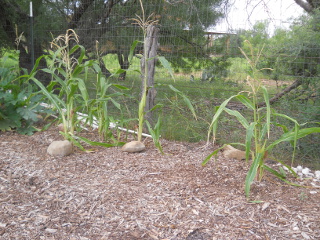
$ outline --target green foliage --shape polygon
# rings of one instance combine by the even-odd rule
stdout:
[[[49,49],[48,42],[52,39],[51,34],[55,32],[60,32],[72,28],[80,35],[81,43],[86,49],[87,53],[90,57],[94,56],[95,44],[98,39],[100,42],[99,51],[103,57],[110,54],[116,54],[120,67],[126,71],[130,64],[129,54],[131,43],[136,40],[142,41],[142,33],[140,28],[128,24],[129,20],[137,15],[141,15],[141,9],[138,1],[134,0],[118,1],[105,1],[101,0],[81,1],[63,1],[47,2],[39,0],[33,1],[34,15],[34,30],[36,54],[41,54]],[[190,4],[186,4],[182,1],[143,0],[145,15],[149,16],[153,13],[153,20],[158,20],[161,27],[161,33],[160,44],[165,47],[160,49],[162,55],[171,61],[173,66],[178,68],[184,65],[183,57],[193,62],[199,61],[194,57],[203,58],[207,53],[204,47],[208,41],[204,36],[204,31],[217,23],[218,19],[223,16],[223,10],[220,6],[225,2],[221,0],[216,0],[194,1]],[[1,19],[5,23],[10,23],[7,28],[0,28],[0,46],[14,46],[11,34],[14,30],[15,23],[19,28],[19,32],[24,32],[25,38],[22,42],[24,46],[30,46],[29,25],[28,11],[29,1],[25,0],[18,0],[8,4],[4,4],[3,8],[5,11]],[[136,48],[136,53],[140,52],[143,48],[140,41]],[[174,58],[168,58],[174,54]]]
[[[88,101],[89,97],[84,80],[79,76],[83,71],[88,73],[88,68],[92,65],[93,61],[88,61],[84,62],[85,50],[81,45],[75,45],[72,47],[73,42],[78,43],[78,38],[76,34],[73,30],[68,30],[65,35],[61,35],[54,39],[52,45],[55,51],[51,52],[51,55],[47,56],[49,59],[49,67],[41,70],[51,74],[53,79],[47,88],[42,85],[37,79],[33,78],[33,80],[41,89],[43,93],[55,107],[58,112],[64,126],[64,134],[67,136],[72,136],[75,130],[76,125],[78,122],[77,115],[77,111],[85,105]],[[78,51],[79,56],[76,60],[73,56]],[[40,61],[41,57],[36,62],[36,68]],[[57,91],[60,93],[58,95],[53,92]]]
[[[152,137],[154,144],[162,154],[164,154],[161,143],[160,142],[160,131],[162,126],[161,125],[161,115],[160,115],[157,121],[157,122],[153,128],[147,120],[146,125],[147,123],[148,130]]]
[[[84,47],[78,44],[78,35],[72,30],[68,30],[65,35],[61,35],[54,39],[52,43],[54,47],[53,51],[49,51],[51,55],[46,56],[49,67],[41,70],[51,74],[52,80],[46,88],[39,80],[34,77],[31,78],[40,88],[42,92],[53,106],[53,109],[59,112],[59,117],[63,124],[64,130],[61,134],[67,139],[73,142],[75,145],[84,150],[77,138],[92,145],[107,146],[114,146],[119,144],[113,137],[109,130],[110,120],[108,113],[108,102],[112,102],[119,110],[121,105],[112,98],[121,94],[116,91],[109,95],[108,90],[111,86],[122,90],[127,88],[114,84],[109,84],[106,79],[102,74],[98,63],[93,60],[85,60],[85,51]],[[114,140],[115,144],[110,144],[94,143],[90,140],[74,136],[74,132],[80,130],[80,120],[89,123],[98,122],[98,132],[103,140],[110,138]],[[95,94],[93,99],[89,98],[86,82],[91,72],[96,73]],[[41,60],[43,56],[36,60],[36,68]],[[78,112],[87,113],[78,117]]]
[[[94,64],[93,66],[96,72],[96,81],[94,84],[95,91],[95,96],[88,101],[86,109],[88,113],[87,122],[91,125],[96,121],[98,125],[98,130],[101,140],[113,139],[112,131],[109,128],[110,124],[115,123],[114,119],[109,115],[108,108],[110,102],[118,111],[122,111],[120,105],[114,98],[125,95],[118,90],[128,90],[128,88],[117,84],[113,84],[109,83],[107,79],[104,77],[98,64]],[[113,88],[114,92],[110,93],[110,88]],[[118,142],[115,139],[114,142]]]
[[[203,70],[201,80],[204,81],[209,81],[211,82],[220,81],[226,78],[228,74],[228,69],[231,65],[231,63],[227,57],[225,56],[221,57],[214,57],[208,66]]]
[[[209,128],[208,137],[209,142],[210,133],[212,132],[214,139],[218,127],[219,119],[224,112],[231,116],[234,116],[246,131],[246,141],[244,145],[246,153],[246,161],[248,161],[251,154],[252,162],[245,181],[245,193],[247,198],[249,197],[251,184],[257,176],[258,181],[262,179],[264,170],[266,170],[273,174],[280,179],[287,182],[286,177],[281,170],[277,171],[265,165],[265,159],[268,153],[271,152],[274,147],[283,142],[290,142],[293,147],[292,163],[293,163],[295,151],[297,144],[297,140],[313,133],[320,133],[320,127],[302,128],[303,124],[299,124],[296,120],[284,114],[280,114],[271,109],[269,102],[269,97],[267,89],[262,85],[260,81],[256,79],[258,61],[262,53],[262,49],[257,51],[257,54],[254,58],[250,59],[242,49],[240,49],[248,61],[251,68],[251,73],[247,78],[248,83],[251,87],[251,91],[248,96],[244,95],[243,93],[232,96],[223,102],[218,108],[213,118]],[[270,142],[270,130],[272,125],[279,126],[278,122],[273,122],[278,118],[282,118],[290,121],[294,126],[293,128],[287,127],[282,125],[283,134],[277,139]],[[238,111],[227,108],[227,104],[233,99],[237,99],[252,112],[252,117],[248,119]],[[260,107],[258,104],[258,95],[262,94],[265,103],[265,107]],[[217,150],[211,154],[203,161],[203,165],[205,165],[213,155],[217,154]],[[250,49],[254,48],[249,44]]]
[[[18,133],[30,135],[37,130],[34,126],[39,120],[38,113],[48,112],[39,103],[41,102],[42,96],[37,93],[35,88],[28,81],[29,76],[27,74],[20,76],[20,69],[15,66],[10,67],[6,67],[6,61],[11,58],[15,59],[12,57],[5,57],[1,59],[0,74],[0,131],[7,131],[15,129]]]

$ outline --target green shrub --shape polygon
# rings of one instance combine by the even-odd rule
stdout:
[[[16,65],[10,66],[5,62],[8,60],[15,61],[14,57],[10,56],[7,56],[1,59],[0,74],[0,131],[4,131],[15,130],[20,133],[30,135],[37,130],[34,126],[39,120],[38,114],[44,112],[48,113],[49,111],[40,105],[43,96],[37,92],[35,86],[32,86],[28,80],[29,76],[25,70],[19,69]],[[20,76],[20,70],[24,72],[24,75]]]

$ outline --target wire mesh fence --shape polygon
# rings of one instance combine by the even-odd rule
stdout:
[[[166,117],[164,135],[173,139],[198,141],[205,140],[209,124],[214,112],[214,107],[219,105],[224,99],[239,92],[248,90],[246,79],[251,70],[246,59],[240,51],[240,47],[248,54],[249,58],[257,58],[258,50],[264,48],[257,64],[257,69],[263,69],[258,76],[270,89],[271,96],[275,96],[298,80],[300,88],[292,89],[276,107],[282,111],[305,122],[320,122],[319,95],[319,72],[320,52],[318,24],[314,15],[305,15],[292,21],[289,27],[287,19],[280,20],[271,18],[254,23],[251,28],[239,29],[235,26],[227,31],[214,30],[220,18],[226,11],[226,7],[232,8],[232,1],[212,0],[197,1],[193,0],[171,1],[153,0],[143,1],[143,7],[137,0],[101,0],[63,1],[52,1],[36,2],[33,8],[33,54],[31,50],[31,23],[28,12],[29,1],[21,1],[14,3],[6,1],[1,10],[5,19],[1,33],[7,39],[0,41],[4,49],[8,49],[10,41],[17,44],[10,48],[19,50],[19,65],[30,70],[32,66],[31,54],[38,57],[49,52],[52,39],[60,34],[64,34],[67,29],[74,29],[79,36],[80,42],[85,48],[88,59],[98,59],[105,76],[109,77],[120,68],[127,71],[108,79],[131,88],[132,98],[117,99],[124,104],[123,113],[128,117],[135,118],[141,89],[141,74],[134,70],[140,70],[140,60],[143,53],[143,32],[133,19],[138,18],[155,21],[159,30],[157,54],[163,56],[169,61],[174,72],[174,78],[158,63],[156,67],[155,84],[157,91],[156,102],[164,105],[162,113]],[[187,96],[192,102],[198,114],[198,120],[192,120],[192,115],[181,100],[168,88],[169,84],[173,85]],[[239,127],[227,118],[222,129],[229,133]],[[7,16],[11,12],[3,8],[19,9],[21,17]],[[130,52],[133,42],[141,41],[134,50],[134,57],[130,59]],[[270,23],[278,22],[286,28],[274,27],[270,33]],[[248,39],[253,47],[252,51],[243,41]],[[94,83],[88,83],[89,87],[94,88]],[[110,108],[110,114],[117,114]]]

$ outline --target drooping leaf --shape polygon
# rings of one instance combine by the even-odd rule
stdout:
[[[240,123],[241,123],[244,128],[247,129],[249,127],[249,123],[248,122],[243,116],[241,113],[235,110],[230,110],[232,109],[225,108],[224,110],[230,115],[235,116],[239,122]]]
[[[179,95],[180,96],[181,96],[186,104],[193,115],[196,120],[197,118],[197,116],[193,106],[191,102],[187,96],[177,89],[171,85],[169,85],[169,88]]]
[[[213,131],[213,136],[214,134],[215,136],[215,132],[214,130],[217,128],[213,126],[217,126],[217,122],[220,116],[225,109],[226,106],[229,102],[231,100],[236,97],[237,97],[237,95],[233,95],[224,101],[221,105],[216,108],[216,111],[214,115],[210,125],[209,128],[208,132],[207,141],[209,141],[211,130],[212,132]]]
[[[161,56],[158,56],[158,58],[161,63],[164,67],[169,73],[174,80],[175,80],[172,67],[171,66],[170,62],[168,62],[168,61],[165,57]]]
[[[270,150],[275,146],[282,142],[287,142],[292,141],[295,139],[299,139],[304,137],[310,134],[315,133],[320,133],[320,127],[311,127],[313,128],[308,128],[300,129],[297,134],[295,131],[290,131],[286,133],[285,133],[278,139],[270,144],[267,148],[267,150]]]
[[[238,100],[247,107],[252,110],[254,110],[255,107],[254,106],[253,102],[248,98],[243,95],[240,94],[236,96],[237,101]]]

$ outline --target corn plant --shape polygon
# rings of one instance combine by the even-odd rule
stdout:
[[[144,45],[143,53],[143,57],[142,61],[144,61],[144,67],[145,65],[144,71],[142,74],[142,84],[143,88],[141,98],[139,105],[138,116],[139,123],[138,130],[138,141],[141,141],[144,122],[146,102],[148,87],[147,81],[148,77],[148,61],[149,59],[147,58],[148,50]],[[149,19],[153,16],[151,15],[147,18],[145,17],[145,13],[143,5],[141,0],[139,0],[142,12],[142,17],[137,15],[137,18],[133,18],[132,20],[142,29],[143,35],[143,42],[145,42],[147,37],[147,28],[152,25],[156,24],[159,20],[151,20]]]
[[[73,30],[69,29],[64,35],[60,35],[51,42],[52,51],[50,51],[51,55],[47,56],[48,68],[43,69],[41,70],[52,75],[52,81],[46,89],[38,80],[33,79],[56,109],[59,113],[64,127],[63,135],[67,138],[73,135],[78,121],[76,112],[88,102],[89,97],[85,83],[85,81],[80,74],[87,73],[89,68],[93,63],[93,61],[84,61],[85,53],[84,47],[79,44],[78,36]],[[58,91],[58,95],[54,93]],[[84,75],[86,78],[87,74]]]
[[[145,121],[145,114],[146,114],[145,110],[147,98],[148,86],[147,82],[148,76],[148,62],[152,58],[146,58],[148,49],[146,49],[146,45],[144,43],[143,56],[142,61],[144,61],[145,68],[143,73],[141,73],[142,77],[142,86],[143,88],[141,98],[139,105],[138,114],[138,123],[139,121],[138,130],[138,141],[141,141],[142,137],[142,132]],[[137,15],[137,18],[132,19],[134,23],[139,25],[142,30],[143,34],[143,44],[146,40],[148,27],[149,27],[158,23],[158,20],[152,20],[153,13],[146,18],[142,2],[143,1],[139,0],[142,12],[142,17]],[[162,154],[163,152],[160,141],[159,140],[160,136],[161,120],[159,117],[157,122],[153,128],[149,122],[146,122],[146,124],[150,134],[151,134],[155,145]],[[170,85],[169,84],[170,89],[181,96],[184,100],[195,117],[196,117],[194,109],[189,99],[181,92],[177,89]],[[174,80],[173,71],[169,62],[162,56],[156,56],[162,65],[169,73]],[[133,53],[135,48],[139,41],[135,41],[132,45],[130,50],[129,59],[132,59]],[[148,111],[152,111],[162,106],[161,104],[158,104]]]
[[[75,145],[84,150],[77,138],[91,145],[109,147],[124,144],[117,142],[113,144],[91,141],[83,137],[78,136],[74,137],[74,131],[78,129],[80,121],[92,124],[94,119],[98,126],[98,131],[102,140],[106,140],[107,136],[111,136],[108,130],[110,123],[107,109],[107,105],[110,101],[119,109],[121,105],[112,98],[122,93],[115,91],[111,94],[107,94],[107,90],[111,87],[123,90],[128,88],[115,84],[109,84],[103,75],[99,66],[99,62],[92,60],[85,60],[85,50],[83,46],[79,45],[78,35],[72,30],[68,29],[65,35],[61,35],[54,39],[51,44],[53,51],[50,51],[50,56],[43,56],[37,59],[31,78],[40,88],[42,92],[53,106],[58,112],[64,127],[64,131],[60,133],[67,139],[72,141]],[[47,58],[48,67],[41,70],[52,75],[52,82],[46,87],[34,77],[37,67],[40,61],[43,57]],[[96,73],[96,81],[95,85],[96,93],[94,98],[90,98],[87,90],[86,83],[89,71]],[[78,112],[85,113],[77,117]]]
[[[290,184],[295,185],[287,180],[285,174],[280,170],[278,171],[271,168],[265,164],[266,157],[272,150],[275,146],[283,142],[290,142],[293,147],[292,159],[291,166],[292,166],[294,159],[294,155],[298,139],[302,138],[311,133],[320,133],[320,127],[304,128],[300,128],[305,124],[300,124],[294,119],[284,114],[278,113],[270,107],[268,92],[266,88],[256,76],[259,71],[257,67],[258,62],[263,50],[263,48],[255,54],[252,45],[247,40],[246,43],[249,44],[251,51],[251,60],[248,56],[241,48],[240,50],[245,57],[251,69],[247,78],[247,82],[251,89],[251,91],[247,93],[243,92],[233,96],[224,101],[217,109],[210,125],[208,133],[208,142],[212,132],[214,140],[218,126],[219,119],[223,112],[236,118],[246,131],[246,143],[231,143],[234,144],[245,146],[246,158],[248,162],[251,155],[252,162],[245,180],[245,194],[247,198],[249,198],[251,185],[256,178],[259,182],[262,180],[265,169],[280,179]],[[227,104],[233,99],[236,99],[246,107],[252,113],[249,120],[238,111],[227,108]],[[277,139],[273,141],[270,140],[270,129],[272,125],[282,128],[283,134]],[[272,119],[283,118],[289,120],[293,126],[292,128],[279,124]],[[223,146],[209,155],[202,163],[204,165],[210,160],[212,156],[216,155]],[[290,170],[292,174],[296,176],[294,171],[287,165],[278,159],[275,159]],[[262,107],[257,103],[261,94],[264,100],[264,106]]]
[[[93,64],[94,68],[96,72],[96,81],[94,85],[95,87],[95,96],[88,101],[88,120],[91,125],[95,119],[98,125],[98,132],[101,140],[106,140],[110,138],[113,138],[112,133],[109,129],[110,124],[115,123],[115,121],[108,113],[108,103],[112,103],[120,112],[121,110],[120,104],[113,99],[124,94],[117,90],[128,90],[128,88],[118,84],[113,84],[109,83],[107,79],[103,75],[100,68],[98,64]],[[116,90],[109,94],[109,91],[111,88]]]

